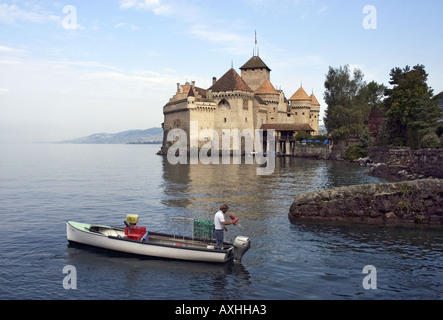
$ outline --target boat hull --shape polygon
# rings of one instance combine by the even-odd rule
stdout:
[[[218,250],[205,243],[184,237],[175,237],[171,235],[149,232],[149,242],[143,242],[135,240],[131,240],[124,237],[124,230],[107,226],[85,224],[71,221],[66,221],[67,241],[72,242],[130,254],[161,258],[194,261],[217,263],[225,263],[232,260],[234,248],[231,243],[226,250]]]

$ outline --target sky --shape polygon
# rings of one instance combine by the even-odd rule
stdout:
[[[252,57],[257,39],[258,54],[271,70],[271,82],[289,98],[301,85],[308,94],[314,93],[321,104],[321,118],[327,107],[323,99],[325,77],[330,67],[348,66],[361,69],[367,82],[374,81],[388,85],[390,69],[423,64],[429,76],[428,83],[436,94],[443,91],[443,1],[433,0],[414,1],[406,0],[237,0],[60,0],[54,1],[14,0],[8,1],[0,0],[0,142],[48,142],[75,138],[103,132],[114,133],[128,130],[160,127],[163,121],[163,107],[175,93],[177,83],[195,81],[197,87],[210,88],[214,76],[219,78],[233,66],[240,74],[239,68]]]

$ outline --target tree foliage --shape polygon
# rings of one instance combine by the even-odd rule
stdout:
[[[402,69],[397,67],[391,70],[390,76],[391,78],[390,83],[394,88],[386,90],[387,97],[385,101],[386,118],[387,124],[386,128],[387,132],[389,144],[401,146],[408,146],[416,149],[426,146],[421,144],[423,139],[426,135],[425,144],[429,144],[429,134],[435,134],[437,126],[437,122],[440,112],[435,101],[432,101],[433,91],[427,84],[427,80],[428,76],[423,65],[416,65],[412,69],[408,66]]]
[[[296,134],[295,139],[297,141],[299,141],[311,139],[311,134],[309,132],[305,131],[300,131]]]
[[[324,98],[327,105],[324,121],[327,131],[334,139],[341,140],[356,138],[360,140],[361,147],[372,144],[380,145],[407,146],[413,148],[419,148],[436,147],[443,128],[437,126],[437,120],[442,115],[437,106],[439,95],[433,97],[433,91],[427,84],[428,75],[423,65],[417,65],[412,68],[408,66],[404,68],[393,68],[390,73],[390,81],[391,89],[374,81],[365,83],[363,73],[358,69],[351,71],[348,65],[337,68],[330,67],[326,77]]]
[[[352,75],[349,66],[345,65],[338,68],[330,67],[327,75],[326,75],[324,99],[328,106],[324,120],[325,125],[327,130],[335,139],[344,140],[351,138],[361,139],[369,134],[369,130],[368,123],[373,110],[380,109],[382,99],[384,95],[385,87],[373,81],[368,84],[364,81],[364,76],[361,70],[357,68],[353,70]],[[378,130],[379,125],[374,117],[380,116],[373,113],[373,125]]]

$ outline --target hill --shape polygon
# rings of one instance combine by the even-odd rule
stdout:
[[[163,138],[163,128],[151,128],[144,130],[132,130],[116,133],[98,133],[85,137],[76,138],[71,140],[63,140],[58,143],[88,144],[148,144],[161,143]]]

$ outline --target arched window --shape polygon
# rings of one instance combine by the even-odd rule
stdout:
[[[225,107],[230,108],[230,104],[229,103],[226,99],[222,99],[219,103],[218,106],[223,107]]]

